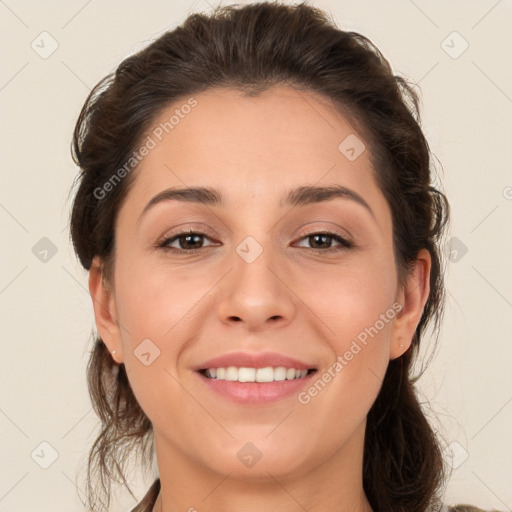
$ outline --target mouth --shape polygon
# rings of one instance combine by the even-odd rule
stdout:
[[[239,405],[263,405],[286,399],[291,399],[305,387],[310,384],[313,376],[319,370],[310,357],[309,362],[277,352],[267,351],[250,352],[246,351],[235,351],[222,354],[202,362],[193,369],[195,374],[199,377],[201,389],[212,399],[220,398]]]
[[[211,398],[217,397],[237,405],[258,406],[268,406],[285,399],[294,399],[303,388],[310,384],[313,375],[318,371],[314,368],[302,369],[287,367],[274,367],[270,366],[258,368],[254,367],[242,367],[228,366],[226,367],[214,367],[200,369],[195,372],[203,383],[205,392],[212,393]]]
[[[243,367],[227,366],[229,367],[207,368],[199,370],[199,373],[206,378],[221,381],[228,381],[246,383],[266,383],[286,381],[303,379],[317,371],[315,368],[305,369],[289,368],[281,366],[275,367],[269,366],[261,368],[249,367]]]

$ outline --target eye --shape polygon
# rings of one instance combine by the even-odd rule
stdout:
[[[183,231],[165,239],[157,245],[158,247],[167,250],[172,250],[178,252],[194,253],[203,248],[201,239],[205,238],[210,239],[204,232]],[[179,247],[171,246],[176,243],[177,243]]]
[[[159,248],[182,253],[195,253],[208,246],[203,246],[203,239],[211,240],[205,233],[199,232],[189,231],[183,231],[166,238],[156,246]],[[353,243],[336,233],[328,232],[315,232],[298,239],[307,241],[314,246],[310,249],[322,252],[329,252],[349,249],[353,247]],[[338,246],[332,247],[333,241],[338,243]]]
[[[338,251],[352,248],[354,244],[337,233],[327,232],[314,232],[316,233],[311,233],[301,238],[300,240],[305,240],[314,246],[311,249],[322,252]],[[332,241],[336,241],[339,245],[335,247],[330,246]]]

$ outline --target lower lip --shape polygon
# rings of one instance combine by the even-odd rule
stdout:
[[[197,373],[201,379],[208,387],[212,391],[238,404],[264,404],[278,401],[299,393],[302,388],[309,384],[311,377],[317,372],[312,372],[303,378],[262,383],[254,382],[245,383],[237,381],[220,380],[208,378],[200,373]]]

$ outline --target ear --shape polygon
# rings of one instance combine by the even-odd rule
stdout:
[[[101,259],[97,256],[93,260],[89,272],[89,289],[93,304],[94,311],[97,330],[99,335],[112,355],[112,351],[116,351],[112,356],[115,362],[119,364],[123,362],[123,357],[120,330],[115,305],[115,297],[113,292],[104,281],[104,277],[102,273]]]
[[[426,249],[420,250],[405,284],[398,294],[397,298],[397,302],[402,305],[402,308],[395,318],[393,326],[390,349],[390,360],[400,357],[411,345],[415,331],[421,319],[422,314],[430,292],[430,281],[431,259],[430,252]]]

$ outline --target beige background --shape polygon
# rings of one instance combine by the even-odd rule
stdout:
[[[123,59],[155,37],[182,22],[191,10],[210,10],[208,1],[24,1],[0,0],[1,70],[0,74],[1,158],[0,221],[3,243],[0,271],[0,297],[2,316],[0,423],[1,433],[0,510],[82,511],[78,495],[83,493],[80,469],[97,427],[85,384],[85,367],[94,323],[85,270],[77,263],[68,240],[69,189],[77,172],[69,152],[72,130],[82,104],[91,87]],[[452,1],[394,0],[389,2],[325,0],[311,3],[330,11],[342,28],[362,32],[378,46],[397,71],[421,86],[424,127],[432,149],[445,168],[442,179],[454,213],[449,239],[456,236],[448,276],[448,304],[437,356],[420,381],[420,389],[430,404],[432,419],[450,446],[446,456],[454,468],[446,493],[446,503],[469,502],[485,507],[511,511],[512,407],[511,337],[512,281],[510,269],[512,189],[511,162],[512,68],[508,43],[512,18],[511,0]],[[45,236],[55,245],[46,262],[40,260]],[[129,510],[134,501],[124,494],[112,510]],[[134,476],[132,480],[140,497],[150,482]],[[54,43],[59,47],[44,59],[39,54],[51,50]],[[47,469],[40,467],[52,463],[53,449],[59,455]]]

